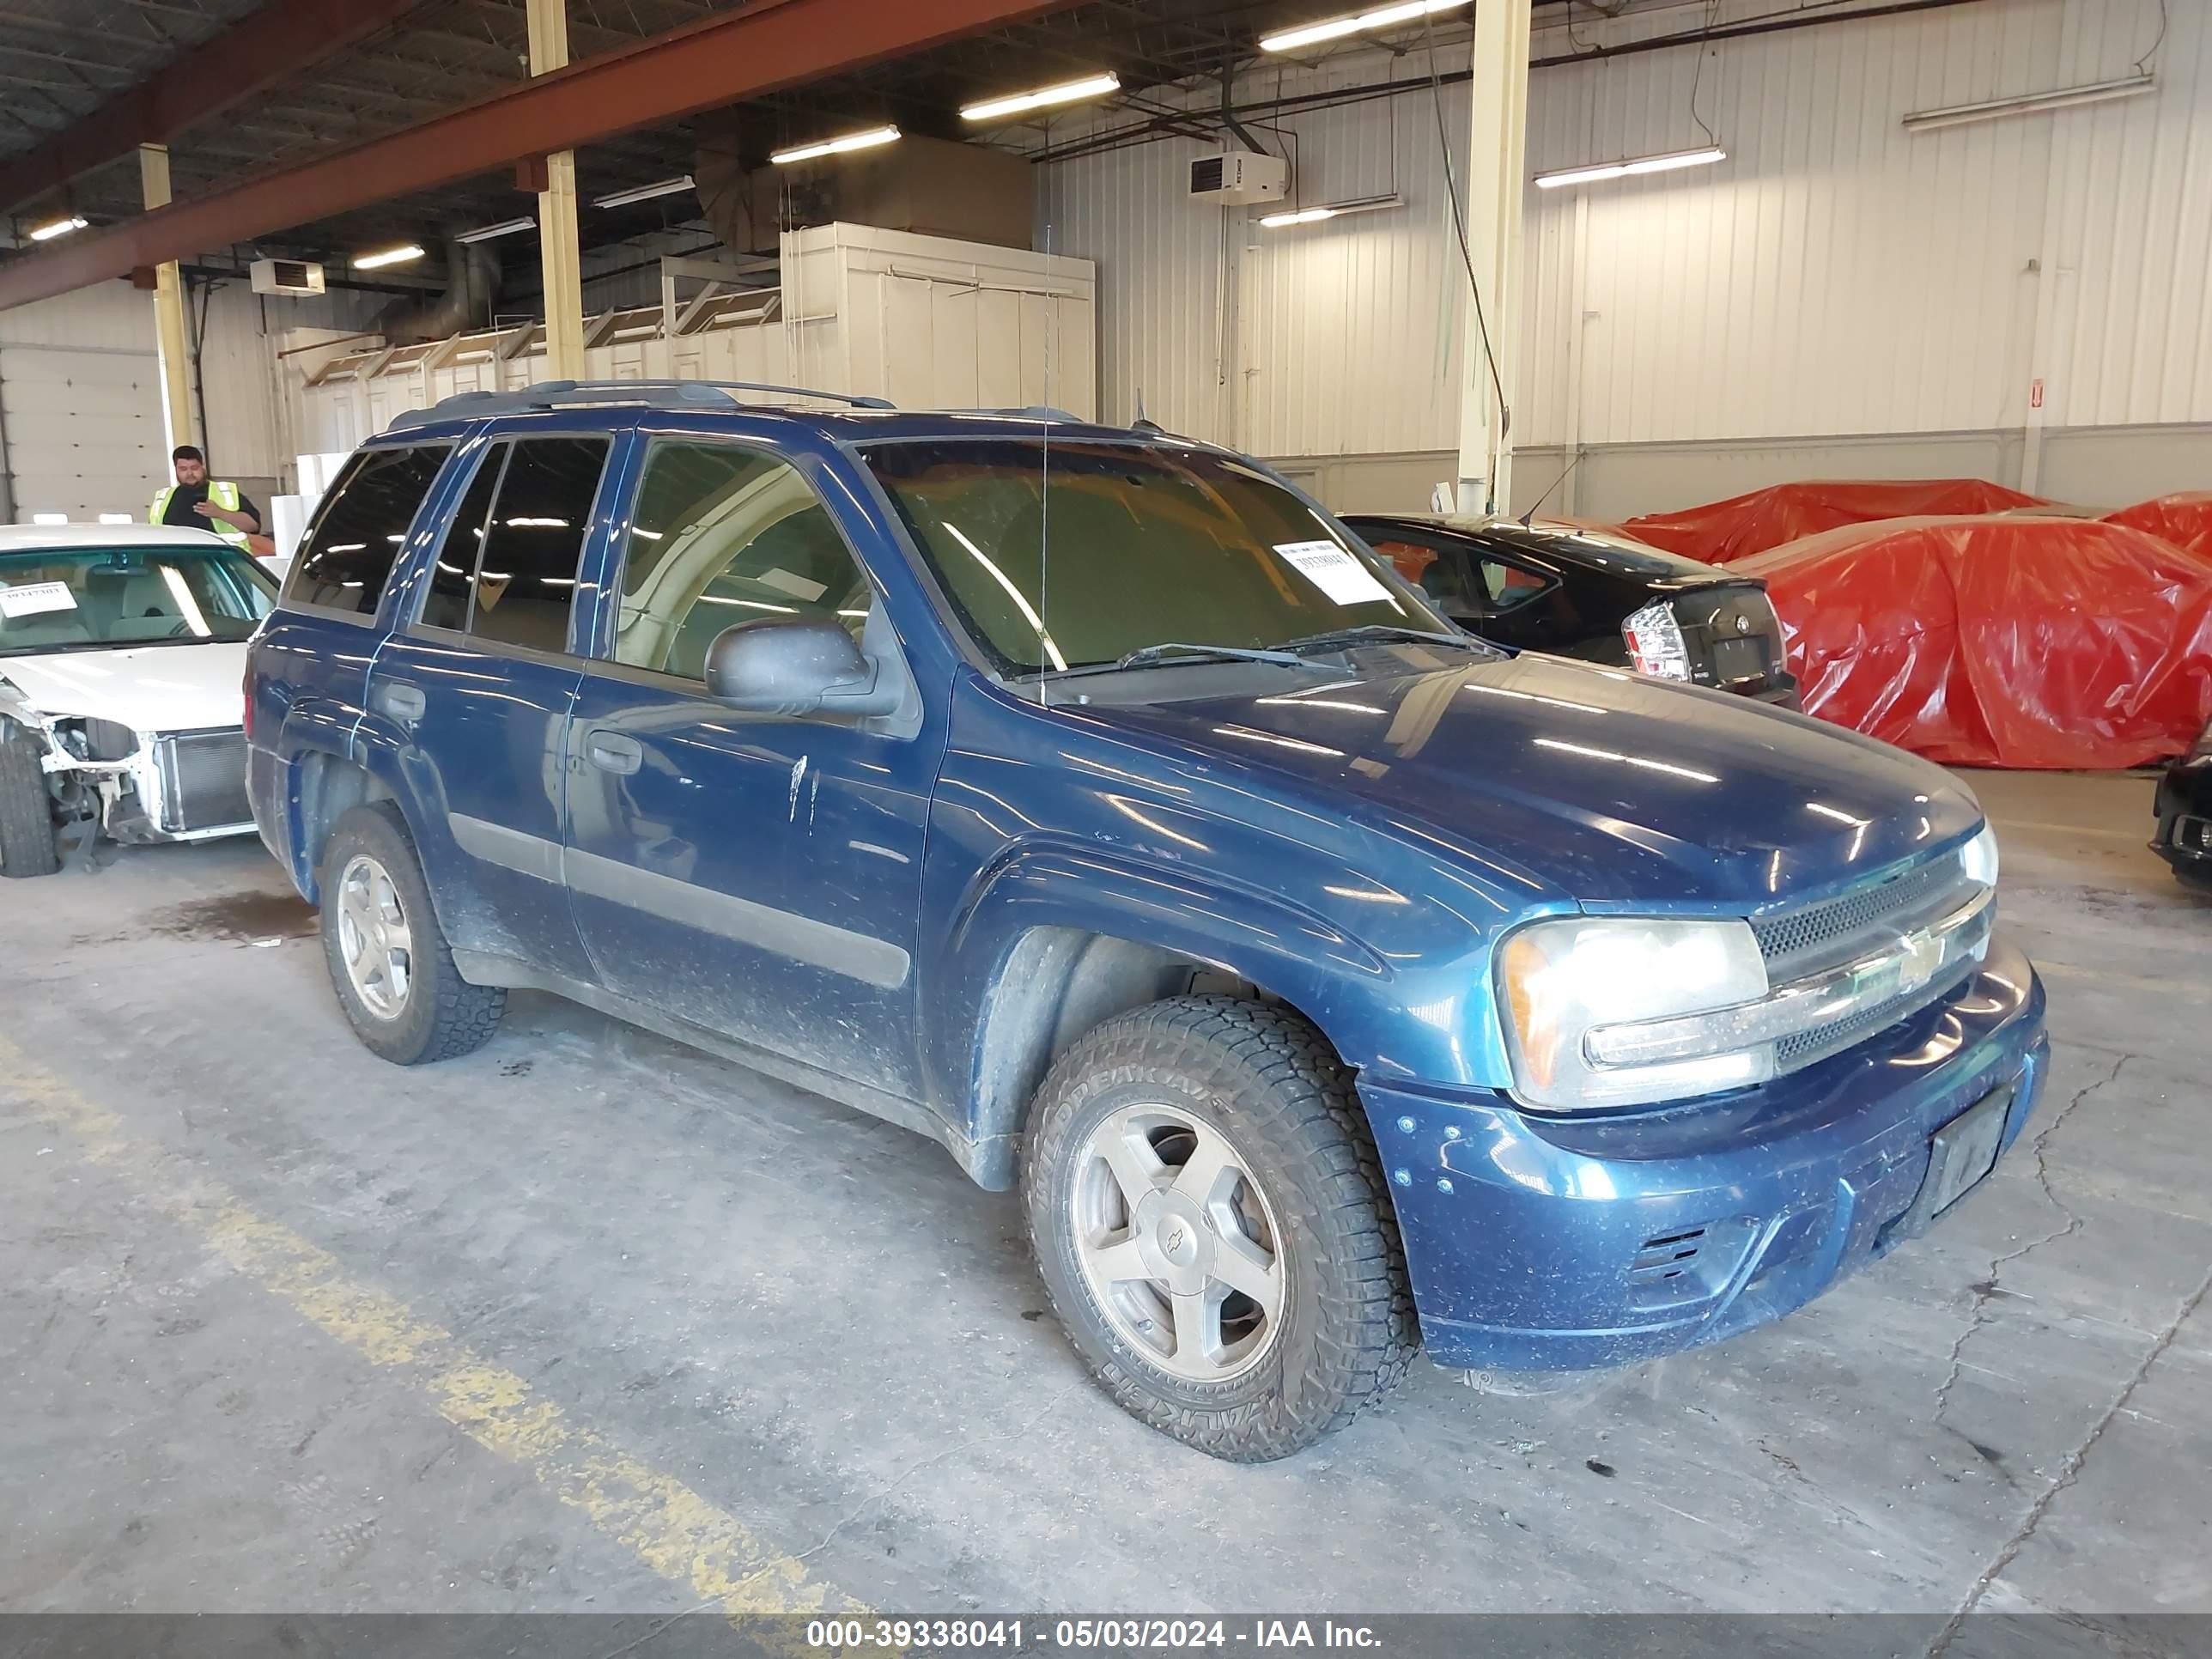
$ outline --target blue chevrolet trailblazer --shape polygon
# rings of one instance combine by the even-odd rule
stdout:
[[[249,663],[250,789],[260,834],[320,915],[335,992],[364,1044],[402,1065],[462,1055],[490,1036],[511,987],[554,992],[922,1132],[992,1190],[1019,1185],[1040,1271],[1069,1335],[1109,1393],[1147,1423],[1223,1458],[1263,1461],[1312,1443],[1385,1394],[1422,1348],[1449,1367],[1573,1369],[1629,1363],[1740,1332],[1796,1308],[1940,1216],[2022,1131],[2048,1071],[2042,989],[2027,960],[1992,930],[1998,849],[1974,799],[1944,772],[1891,748],[1743,698],[1490,646],[1461,632],[1316,504],[1257,464],[1206,445],[1036,411],[926,415],[763,388],[560,383],[447,399],[360,449],[322,502]]]

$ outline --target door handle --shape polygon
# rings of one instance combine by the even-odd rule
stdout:
[[[397,683],[380,686],[375,695],[374,701],[380,710],[402,723],[410,724],[422,719],[427,709],[427,699],[422,689],[410,684]]]
[[[593,731],[587,736],[586,746],[587,757],[592,764],[603,770],[619,775],[635,775],[641,768],[643,752],[641,744],[632,738],[611,732]]]

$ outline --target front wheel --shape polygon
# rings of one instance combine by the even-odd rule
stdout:
[[[0,873],[13,878],[51,875],[59,869],[53,811],[39,746],[25,736],[16,735],[0,738]]]
[[[1054,1064],[1033,1109],[1022,1187],[1033,1248],[1054,1308],[1085,1361],[1115,1401],[1148,1424],[1212,1455],[1248,1463],[1284,1457],[1341,1428],[1401,1379],[1419,1346],[1402,1250],[1377,1159],[1345,1068],[1312,1025],[1285,1010],[1226,997],[1190,996],[1158,1003],[1105,1022]]]
[[[505,1008],[505,990],[473,985],[461,979],[440,927],[411,840],[396,811],[386,804],[354,807],[338,820],[325,851],[319,881],[322,896],[321,931],[328,969],[340,1002],[362,1042],[383,1058],[403,1066],[454,1058],[477,1049],[491,1036]]]

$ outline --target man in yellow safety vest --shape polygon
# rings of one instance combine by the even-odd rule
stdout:
[[[257,506],[232,482],[210,481],[204,454],[198,447],[187,445],[177,447],[173,453],[175,483],[156,492],[149,511],[149,524],[185,526],[210,530],[235,545],[252,550],[252,543],[261,536],[262,524]]]

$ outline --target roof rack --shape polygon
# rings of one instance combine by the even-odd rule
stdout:
[[[944,410],[939,413],[1077,424],[1090,424],[1083,417],[1057,407],[1041,405],[1023,406],[969,407]]]
[[[702,405],[745,408],[735,393],[753,392],[835,402],[861,410],[890,410],[896,407],[888,399],[768,383],[691,380],[579,380],[543,381],[511,392],[474,391],[450,395],[427,409],[402,411],[387,422],[386,432],[409,429],[435,422],[489,417],[589,404],[626,404],[666,410],[694,409]]]

